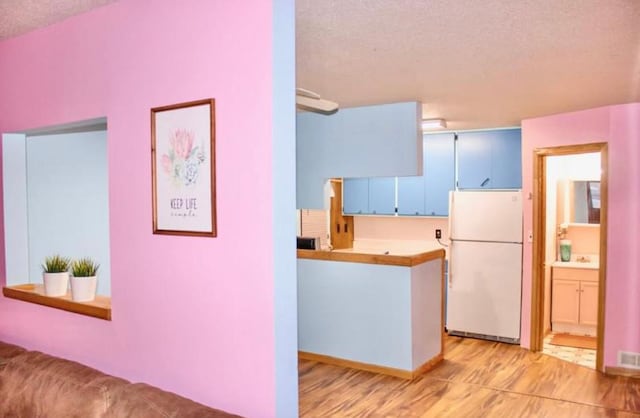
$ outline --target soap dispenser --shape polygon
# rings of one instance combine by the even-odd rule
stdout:
[[[566,262],[570,261],[571,257],[571,240],[566,239],[562,239],[561,241],[560,239],[560,254],[561,260],[562,262]]]

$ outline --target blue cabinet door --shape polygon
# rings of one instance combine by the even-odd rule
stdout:
[[[429,216],[448,216],[448,207],[449,191],[453,190],[455,186],[455,157],[454,134],[434,134],[432,135],[425,135],[423,144],[424,160],[424,196],[425,214]]]
[[[462,189],[508,189],[521,187],[521,129],[494,130],[475,132],[462,132],[458,134],[457,148],[458,162],[458,187]]]
[[[425,180],[424,176],[411,176],[409,177],[398,177],[397,191],[398,197],[398,215],[425,215]]]
[[[479,132],[462,132],[458,134],[457,148],[458,162],[458,188],[465,189],[479,189],[491,187],[492,141],[491,142],[492,131],[483,131]]]
[[[369,178],[369,207],[368,213],[382,215],[391,215],[395,213],[395,177],[382,177],[378,178]]]
[[[369,178],[345,178],[343,181],[343,212],[346,214],[364,214],[368,212],[369,188]]]
[[[492,137],[492,164],[491,187],[497,189],[520,189],[522,185],[521,150],[521,129],[497,130]]]

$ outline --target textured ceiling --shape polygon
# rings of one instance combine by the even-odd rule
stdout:
[[[423,102],[423,117],[445,117],[451,129],[479,128],[518,125],[522,119],[613,104],[640,101],[640,0],[296,0],[297,86],[315,91],[325,98],[339,102],[342,107],[415,100]],[[115,0],[0,0],[0,39],[11,37],[109,3]]]
[[[640,0],[297,0],[297,86],[312,90],[344,107],[413,100],[423,102],[423,117],[445,117],[451,129],[480,128],[518,125],[522,119],[613,104],[640,101]]]
[[[0,0],[0,40],[19,35],[34,29],[46,26],[65,19],[69,17],[112,2],[117,0]]]

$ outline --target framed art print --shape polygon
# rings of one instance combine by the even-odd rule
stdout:
[[[153,108],[151,110],[152,161],[153,234],[185,235],[216,237],[215,162],[215,99],[205,99],[197,101]]]

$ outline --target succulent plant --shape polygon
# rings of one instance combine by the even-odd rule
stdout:
[[[68,272],[71,261],[69,258],[58,255],[54,255],[52,256],[46,257],[42,266],[43,272],[48,273],[55,273]]]
[[[90,277],[95,276],[100,265],[90,258],[86,257],[74,261],[71,265],[71,272],[74,277]]]

